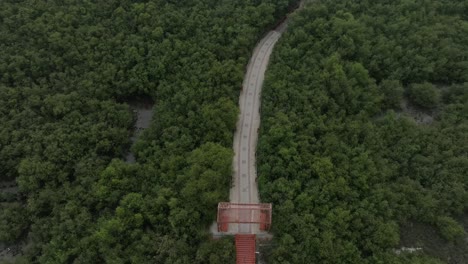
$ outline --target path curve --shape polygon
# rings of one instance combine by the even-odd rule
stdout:
[[[233,161],[233,185],[230,191],[230,199],[231,203],[259,203],[259,198],[256,177],[256,148],[258,136],[258,131],[260,123],[260,105],[261,89],[263,84],[265,72],[274,46],[286,28],[287,19],[275,29],[269,32],[256,46],[248,66],[239,100],[240,112],[234,137],[234,142],[233,146],[235,154]],[[247,224],[231,224],[229,233],[248,233],[255,234],[259,233],[258,226]]]

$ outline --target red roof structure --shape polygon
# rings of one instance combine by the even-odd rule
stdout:
[[[272,217],[272,204],[268,203],[248,204],[222,202],[218,204],[218,210],[217,223],[219,232],[229,232],[229,224],[258,225],[260,231],[267,231],[270,229]],[[255,259],[256,235],[248,233],[235,233],[236,255],[236,264],[256,264]]]
[[[259,224],[259,229],[262,231],[267,231],[270,229],[272,217],[272,203],[247,204],[222,202],[218,204],[218,214],[217,218],[218,230],[220,232],[227,232],[230,223],[243,224]]]

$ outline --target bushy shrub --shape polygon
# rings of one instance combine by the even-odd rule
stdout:
[[[412,102],[422,107],[429,108],[433,108],[437,106],[440,100],[440,94],[438,89],[431,83],[425,82],[426,83],[413,84],[408,87],[408,94]]]
[[[443,216],[444,217],[439,217],[437,221],[437,225],[439,228],[440,234],[446,239],[450,241],[453,241],[464,236],[465,233],[463,227],[453,219],[449,217]]]
[[[396,80],[384,80],[380,83],[379,88],[384,95],[383,106],[384,108],[389,109],[398,109],[400,108],[400,104],[403,97],[404,91],[404,89],[400,81]]]

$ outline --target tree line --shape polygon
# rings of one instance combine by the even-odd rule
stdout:
[[[444,0],[430,1],[324,1],[309,3],[303,10],[293,17],[287,31],[279,41],[273,53],[262,95],[262,119],[258,150],[258,182],[262,200],[274,203],[273,229],[275,246],[267,254],[271,263],[439,263],[443,261],[458,263],[467,262],[466,256],[430,256],[431,252],[396,255],[393,250],[399,247],[400,226],[411,221],[427,223],[435,227],[447,243],[463,244],[466,233],[461,224],[455,220],[468,209],[468,160],[467,156],[468,134],[468,2]],[[420,125],[402,106],[405,100],[417,111],[433,116],[433,123]]]
[[[229,239],[209,241],[208,226],[214,221],[217,202],[227,200],[231,181],[232,137],[238,112],[237,105],[244,70],[252,49],[267,27],[283,15],[295,1],[249,0],[236,1],[190,0],[114,1],[6,1],[0,2],[0,123],[0,181],[17,181],[19,192],[15,198],[2,194],[0,204],[0,241],[10,243],[29,242],[19,263],[234,263],[233,242]],[[126,164],[121,159],[130,145],[133,116],[125,100],[141,95],[150,96],[155,103],[152,125],[134,146],[138,163]]]

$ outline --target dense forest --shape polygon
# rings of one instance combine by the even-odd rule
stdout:
[[[258,150],[258,181],[262,200],[274,203],[273,226],[274,240],[267,258],[273,263],[468,263],[466,233],[459,219],[468,211],[468,0],[399,0],[385,1],[322,0],[309,3],[306,8],[294,16],[286,32],[275,48],[262,93],[262,122]],[[466,248],[461,255],[439,255],[425,248],[412,254],[395,254],[399,247],[402,227],[412,223],[423,223],[434,228],[447,244]]]
[[[231,239],[209,240],[208,227],[214,220],[217,202],[228,199],[231,178],[232,140],[238,111],[237,103],[245,67],[252,49],[265,30],[284,15],[290,6],[295,4],[293,0],[253,0],[231,1],[225,0],[79,1],[71,0],[63,1],[3,0],[0,6],[0,183],[13,183],[18,192],[2,191],[0,198],[0,245],[23,244],[24,254],[15,261],[20,263],[234,263],[234,247]],[[121,159],[129,148],[134,118],[125,101],[140,96],[148,96],[155,102],[153,124],[143,134],[132,150],[138,159],[136,164],[127,164]]]

